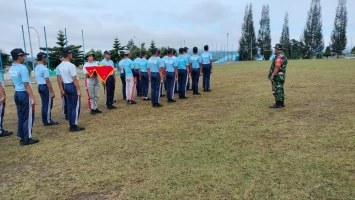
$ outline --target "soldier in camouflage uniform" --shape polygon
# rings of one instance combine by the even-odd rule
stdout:
[[[275,49],[275,57],[273,60],[268,77],[272,84],[272,91],[275,98],[275,104],[271,106],[270,107],[270,108],[275,109],[285,107],[284,100],[285,100],[284,87],[285,80],[286,76],[286,67],[288,62],[286,57],[283,51],[284,50],[283,45],[279,44],[276,44]]]

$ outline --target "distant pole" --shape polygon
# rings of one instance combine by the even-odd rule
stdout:
[[[46,34],[46,29],[44,26],[44,30],[45,42],[46,47],[47,61],[48,69],[50,72],[50,59],[49,61],[50,58],[49,57],[48,48]]]
[[[40,39],[38,31],[33,27],[30,27],[30,28],[35,30],[38,36],[39,49],[41,52],[40,45],[41,47],[40,43]]]
[[[0,63],[1,77],[4,84],[4,70],[2,62],[2,52],[0,48]]]
[[[229,53],[228,49],[229,51],[228,45],[229,47],[228,42],[229,33],[227,33],[227,58],[228,56],[228,51]],[[228,57],[228,59],[229,59],[229,58]]]
[[[30,44],[30,48],[32,60],[32,70],[34,70],[34,59],[32,47],[31,40],[30,30],[28,16],[27,9],[26,0],[24,0],[25,9],[26,15],[27,25],[29,40]]]
[[[83,50],[83,63],[85,63],[85,51],[84,38],[84,34],[82,29],[82,36]]]
[[[66,47],[68,47],[68,42],[67,38],[66,27],[65,29],[65,37],[66,43]]]
[[[21,25],[22,29],[23,38],[24,46],[24,50],[26,53],[27,49],[26,51],[26,45],[24,31],[23,25]],[[26,57],[26,66],[29,71],[28,60],[27,55]]]

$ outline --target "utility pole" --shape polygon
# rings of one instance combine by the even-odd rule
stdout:
[[[34,70],[34,57],[32,48],[31,39],[30,30],[28,16],[27,9],[26,0],[24,0],[25,9],[26,13],[27,26],[29,38],[30,46],[31,55],[32,59],[32,70]]]

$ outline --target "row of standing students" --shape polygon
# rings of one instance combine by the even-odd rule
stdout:
[[[205,51],[199,56],[197,47],[193,48],[193,56],[188,56],[186,47],[179,49],[179,56],[175,57],[174,49],[168,49],[167,54],[161,59],[159,49],[152,49],[152,56],[147,60],[147,52],[140,52],[141,58],[137,59],[134,62],[130,59],[131,53],[127,50],[119,52],[123,58],[119,63],[120,77],[122,81],[122,91],[123,97],[127,102],[127,104],[137,104],[134,100],[134,90],[137,89],[137,96],[142,96],[144,101],[151,101],[154,108],[162,107],[161,100],[163,87],[165,88],[167,100],[170,104],[176,102],[174,98],[174,93],[179,92],[179,99],[187,99],[186,92],[191,78],[193,94],[200,95],[198,88],[199,78],[203,73],[203,86],[204,92],[210,92],[210,76],[212,72],[212,55],[208,51],[208,46],[203,47]],[[10,52],[14,62],[9,71],[9,74],[14,86],[15,93],[14,98],[16,105],[18,117],[18,126],[17,135],[20,139],[20,145],[29,145],[38,143],[40,141],[32,138],[32,130],[34,119],[34,111],[36,103],[32,88],[28,70],[23,64],[28,54],[21,49],[17,48]],[[81,106],[81,99],[82,93],[78,79],[77,74],[76,66],[69,61],[72,59],[73,50],[67,47],[63,49],[60,59],[62,63],[56,67],[57,80],[60,90],[62,101],[62,112],[69,124],[69,132],[83,131],[85,128],[78,125]],[[40,52],[37,56],[37,60],[38,64],[34,70],[39,93],[42,101],[41,115],[44,126],[54,126],[60,124],[52,120],[51,113],[55,96],[53,88],[51,84],[49,70],[45,65],[47,58],[46,53]],[[98,102],[100,90],[100,83],[96,74],[92,76],[87,75],[86,67],[91,66],[98,66],[97,62],[93,62],[94,55],[90,53],[86,56],[88,62],[83,66],[83,71],[85,76],[85,86],[88,97],[88,106],[91,114],[103,113],[98,108]],[[105,98],[107,109],[112,110],[118,108],[113,105],[115,101],[114,96],[116,78],[114,70],[109,76],[105,84],[102,82],[104,88]],[[3,130],[3,124],[6,96],[4,90],[4,85],[3,81],[0,85],[0,137],[9,136],[14,133]],[[105,59],[98,64],[115,67],[110,57],[111,53],[108,51],[104,51]],[[151,98],[148,97],[149,84],[151,87]]]

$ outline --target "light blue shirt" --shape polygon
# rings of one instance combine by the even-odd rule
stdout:
[[[15,91],[26,91],[25,86],[24,88],[24,83],[28,83],[31,85],[29,74],[29,72],[25,65],[16,63],[13,63],[10,69],[9,70],[9,74],[12,81],[15,87]]]
[[[196,69],[200,68],[200,63],[202,63],[202,61],[201,56],[200,56],[196,54],[195,54],[191,56],[190,59],[190,64],[191,64],[193,69]]]
[[[182,69],[186,70],[186,66],[188,65],[188,61],[186,56],[185,55],[181,55],[176,58],[176,62],[178,67],[178,69]]]
[[[146,58],[142,58],[139,64],[140,66],[140,71],[143,72],[147,72],[148,64],[148,60]]]
[[[187,57],[188,63],[190,63],[190,58],[191,56],[187,53],[185,54],[183,54]]]
[[[64,61],[58,66],[60,73],[61,77],[64,84],[72,83],[73,82],[73,78],[74,76],[76,77],[77,75],[76,66],[70,62],[68,61]]]
[[[176,60],[171,57],[165,57],[167,58],[163,59],[163,67],[165,67],[166,71],[169,72],[174,72],[174,68],[178,66],[177,65]]]
[[[127,77],[131,77],[133,76],[132,69],[134,69],[134,64],[132,60],[130,59],[124,59],[121,64],[124,70],[125,70],[125,75],[127,79]]]
[[[60,68],[59,70],[60,63],[56,68],[57,69],[55,69],[57,77],[59,74],[60,76]]]
[[[140,64],[141,58],[136,58],[134,61],[134,65],[135,69],[139,69],[140,68]]]
[[[159,68],[162,68],[161,63],[161,59],[158,57],[153,57],[153,56],[149,58],[148,63],[148,68],[149,68],[151,73],[159,73]]]
[[[35,68],[34,72],[35,74],[35,78],[38,85],[42,84],[46,84],[46,80],[44,79],[49,78],[50,78],[49,72],[48,68],[47,68],[42,64],[38,64]]]
[[[210,52],[206,51],[205,52],[201,54],[202,60],[202,64],[210,64],[210,60],[212,60],[212,54]]]
[[[122,60],[120,60],[118,64],[119,70],[122,75],[124,72],[122,65],[122,63],[124,59]]]
[[[110,67],[115,68],[114,66],[114,62],[112,60],[108,60],[108,61],[105,59],[104,59],[99,63],[104,65],[107,66],[112,66]]]

